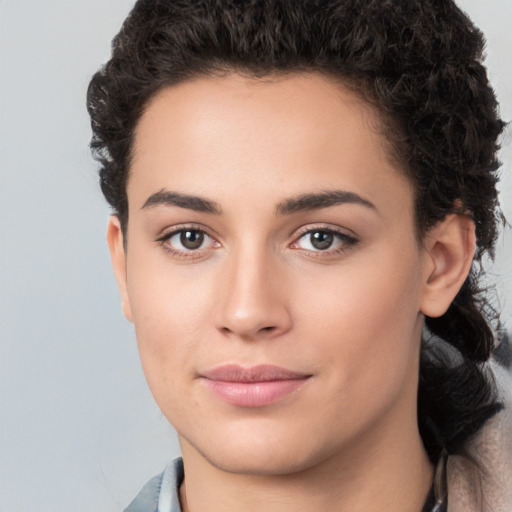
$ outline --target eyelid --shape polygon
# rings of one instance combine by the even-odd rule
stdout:
[[[195,223],[184,223],[166,227],[160,231],[156,237],[156,241],[164,240],[179,232],[189,230],[196,230],[204,233],[210,237],[215,239],[216,237],[212,235],[208,227]]]
[[[305,234],[313,231],[325,231],[329,232],[358,240],[356,233],[349,229],[331,224],[325,223],[315,224],[313,223],[302,226],[296,230],[294,232],[291,236],[295,239],[299,238]]]

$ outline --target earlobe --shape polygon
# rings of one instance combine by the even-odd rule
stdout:
[[[107,228],[107,241],[110,253],[111,260],[114,273],[119,289],[122,303],[123,313],[128,320],[132,323],[132,314],[127,289],[126,257],[123,234],[118,216],[112,215],[109,220]]]
[[[440,317],[446,312],[468,275],[470,271],[474,256],[476,244],[475,225],[471,218],[465,215],[451,214],[438,224],[427,234],[425,242],[425,252],[423,290],[420,309],[423,314],[430,317]]]

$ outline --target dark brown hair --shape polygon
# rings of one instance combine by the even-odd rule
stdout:
[[[100,165],[100,180],[103,193],[126,231],[128,212],[126,189],[135,127],[149,101],[160,89],[195,77],[233,71],[258,77],[286,72],[319,72],[341,81],[374,106],[387,128],[385,135],[396,158],[415,186],[415,220],[420,238],[448,213],[465,213],[475,220],[477,239],[477,252],[472,271],[445,316],[426,319],[427,335],[455,347],[460,358],[456,365],[434,355],[424,347],[420,371],[419,424],[425,445],[434,461],[442,449],[452,453],[498,409],[492,389],[479,364],[489,358],[495,340],[488,321],[493,312],[478,287],[481,258],[486,252],[492,256],[500,217],[496,191],[498,138],[505,124],[498,117],[496,100],[482,63],[484,42],[482,34],[452,0],[138,0],[113,43],[111,60],[95,74],[89,86],[87,103],[93,126],[92,150]]]

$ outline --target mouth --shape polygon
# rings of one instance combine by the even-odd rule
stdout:
[[[312,375],[297,372],[273,365],[261,365],[248,368],[244,368],[238,365],[224,365],[205,372],[200,376],[209,390],[224,401],[230,404],[249,408],[262,407],[276,402],[297,391]]]

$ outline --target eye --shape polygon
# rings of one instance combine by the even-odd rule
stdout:
[[[310,229],[302,234],[293,244],[291,248],[305,249],[303,250],[314,252],[338,253],[348,249],[357,243],[357,240],[353,237],[343,233],[330,229]]]
[[[319,250],[326,250],[332,247],[333,243],[336,241],[335,236],[332,232],[322,231],[315,231],[309,233],[303,237],[311,248]]]
[[[204,232],[197,230],[183,230],[176,233],[168,239],[168,243],[175,246],[179,244],[181,245],[180,249],[191,250],[195,250],[200,249],[204,242],[207,236]]]
[[[170,252],[173,256],[186,258],[189,257],[201,257],[208,248],[215,248],[220,245],[217,241],[210,236],[204,231],[200,229],[192,227],[185,227],[174,230],[170,233],[164,235],[157,240],[163,247],[166,251]]]

